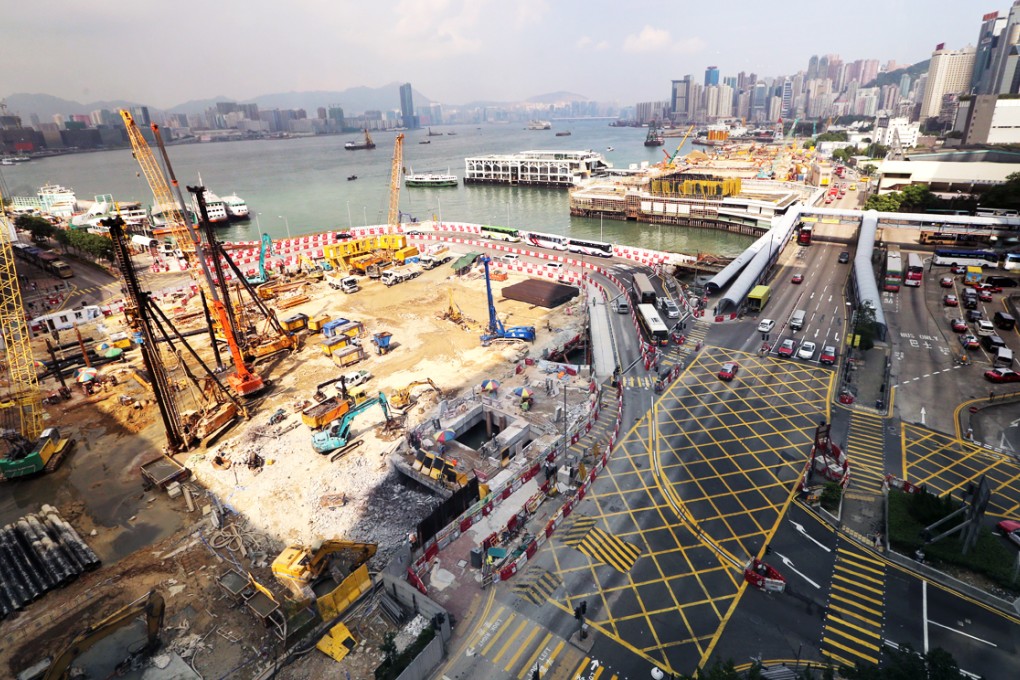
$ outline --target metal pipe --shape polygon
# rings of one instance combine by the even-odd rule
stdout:
[[[31,581],[23,576],[16,560],[7,546],[7,527],[0,531],[0,575],[0,588],[14,609],[19,609],[26,603],[34,599],[30,592]]]
[[[36,599],[44,592],[54,586],[52,579],[48,573],[40,570],[30,558],[26,548],[22,544],[15,526],[7,525],[5,533],[6,546],[10,553],[13,566],[21,584],[25,586],[32,600]]]
[[[59,515],[59,510],[45,503],[40,512],[44,515],[47,523],[59,530],[64,541],[73,546],[75,551],[80,555],[80,560],[86,569],[91,570],[97,567],[102,561],[69,523]]]

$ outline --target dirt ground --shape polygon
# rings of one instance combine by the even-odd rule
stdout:
[[[168,600],[164,642],[182,653],[203,677],[251,677],[280,651],[277,640],[219,588],[215,580],[229,568],[249,569],[257,580],[282,595],[267,566],[283,546],[294,543],[311,544],[331,537],[379,543],[379,553],[369,567],[376,570],[406,540],[407,532],[432,510],[439,499],[398,478],[383,454],[404,433],[385,431],[381,410],[367,410],[353,423],[352,436],[364,443],[336,463],[313,452],[309,429],[300,422],[300,409],[312,399],[316,384],[350,370],[370,370],[369,392],[391,393],[417,380],[433,379],[446,397],[468,393],[486,377],[501,380],[507,390],[536,375],[514,375],[515,364],[525,355],[539,359],[543,350],[575,334],[583,319],[580,297],[554,311],[500,299],[498,289],[523,279],[515,275],[494,284],[497,311],[506,325],[536,325],[539,341],[526,347],[497,344],[482,348],[478,337],[488,318],[484,281],[479,273],[459,280],[444,266],[391,288],[364,278],[362,291],[348,296],[318,282],[306,288],[312,301],[279,315],[328,313],[364,322],[367,337],[382,330],[393,333],[392,352],[380,356],[366,339],[367,360],[348,368],[338,368],[319,348],[319,337],[309,336],[301,352],[265,361],[255,369],[273,382],[272,388],[255,406],[252,417],[226,433],[209,450],[199,449],[182,457],[194,471],[195,512],[188,512],[183,498],[154,494],[146,507],[152,512],[170,513],[185,527],[170,537],[86,575],[63,590],[49,594],[1,626],[0,667],[15,672],[60,649],[81,629],[156,587]],[[100,420],[115,429],[118,437],[155,435],[161,443],[159,413],[127,371],[142,362],[134,351],[130,366],[118,365],[118,385],[94,396],[51,409],[52,422],[80,434]],[[315,678],[349,671],[352,678],[368,677],[381,659],[382,634],[391,627],[370,604],[351,616],[350,627],[363,639],[357,651],[340,665],[314,649],[287,667],[278,677]],[[90,544],[104,541],[104,526],[91,520],[80,504],[58,507]],[[408,411],[408,425],[427,417],[438,396],[418,390],[419,402]],[[224,523],[237,525],[240,539],[211,526],[207,512],[222,507]],[[468,330],[440,318],[450,307],[451,303],[477,324]],[[171,378],[186,386],[183,370],[171,357]],[[280,407],[288,413],[285,422],[270,426],[267,419]],[[227,470],[212,466],[214,454],[231,462]],[[245,463],[254,451],[265,463],[253,468]],[[89,454],[102,449],[101,437],[90,446]],[[121,394],[132,397],[130,404],[121,404]],[[181,389],[182,400],[194,391]]]

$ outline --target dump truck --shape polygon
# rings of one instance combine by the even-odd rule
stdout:
[[[327,281],[329,286],[335,290],[339,290],[347,294],[357,292],[360,288],[358,278],[354,276],[327,275]]]
[[[448,262],[452,259],[448,251],[437,254],[426,254],[421,256],[419,260],[424,269],[430,270]]]
[[[380,279],[385,285],[390,286],[415,278],[420,275],[421,270],[416,267],[403,267],[405,268],[387,270],[381,273]]]

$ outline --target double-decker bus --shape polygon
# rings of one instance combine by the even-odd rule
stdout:
[[[650,344],[664,346],[668,344],[669,338],[669,332],[667,327],[662,320],[654,306],[650,304],[639,304],[637,307],[637,316],[643,331]]]
[[[563,251],[567,250],[568,238],[563,236],[533,232],[527,232],[525,236],[527,242],[532,245],[539,247]]]
[[[587,255],[606,257],[612,257],[613,253],[613,248],[612,244],[597,241],[593,241],[569,238],[567,242],[567,249],[571,252]]]
[[[484,225],[480,229],[481,235],[485,238],[510,242],[516,242],[520,240],[520,233],[518,229],[508,227]]]
[[[975,245],[984,244],[994,240],[995,234],[991,232],[978,233],[974,232],[947,230],[921,230],[920,235],[919,242],[923,244],[946,245]]]
[[[911,252],[906,255],[906,261],[903,269],[904,277],[904,284],[908,286],[915,287],[920,286],[923,279],[924,267],[923,261],[920,254]]]
[[[1020,252],[1015,252],[1006,254],[1002,264],[1002,270],[1020,270]]]
[[[903,280],[903,268],[901,255],[898,249],[890,248],[887,253],[885,274],[884,275],[884,290],[890,292],[897,292],[902,284]]]
[[[642,273],[636,273],[632,279],[632,291],[636,304],[649,304],[654,305],[656,302],[657,294],[647,275]]]
[[[940,266],[994,266],[998,264],[999,255],[991,251],[974,250],[955,248],[937,248],[934,253],[933,264]]]
[[[809,223],[803,223],[798,227],[797,240],[798,244],[803,245],[810,245],[812,240],[813,225]]]
[[[907,254],[907,262],[905,272],[905,278],[904,285],[911,287],[919,287],[923,279],[923,262],[919,254],[911,252]]]
[[[12,249],[15,256],[40,268],[59,278],[70,278],[74,276],[74,270],[53,253],[36,247],[21,243],[12,243]]]

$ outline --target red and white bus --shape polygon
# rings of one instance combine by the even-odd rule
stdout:
[[[799,227],[797,237],[798,244],[803,245],[810,245],[812,240],[813,225],[806,223],[802,223]]]
[[[904,285],[911,287],[919,287],[922,281],[924,269],[921,257],[916,253],[907,253],[907,262],[905,270],[905,278]]]

